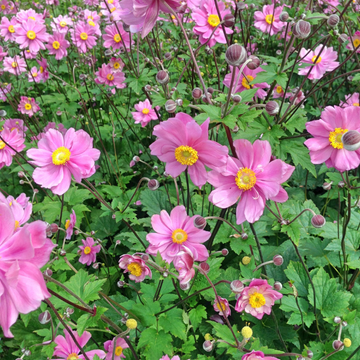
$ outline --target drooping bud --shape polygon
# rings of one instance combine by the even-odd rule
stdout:
[[[313,352],[310,350],[308,350],[307,353],[307,357],[311,359],[313,356]]]
[[[223,256],[227,256],[229,252],[228,249],[222,249],[221,251]]]
[[[311,220],[311,224],[316,228],[320,228],[324,226],[326,224],[326,220],[325,219],[322,215],[318,214],[316,215],[314,215]]]
[[[345,327],[349,324],[345,321],[343,321],[342,324],[343,327]]]
[[[156,76],[156,80],[159,84],[164,85],[168,83],[169,81],[169,77],[168,73],[164,70],[160,70],[157,74]]]
[[[207,340],[203,343],[203,349],[207,352],[211,352],[213,348],[213,343],[211,341]]]
[[[251,55],[249,57],[252,61],[246,64],[248,65],[246,65],[250,70],[254,70],[257,69],[260,65],[260,60],[257,56]]]
[[[207,99],[206,95],[203,95],[202,97],[202,101],[206,103],[209,103],[208,97]],[[212,99],[212,95],[211,93],[207,93],[207,96],[208,96],[210,100]]]
[[[186,283],[180,283],[180,288],[184,291],[188,290],[190,287],[190,282]]]
[[[44,275],[51,277],[53,273],[54,272],[50,269],[46,269],[44,272]]]
[[[152,88],[151,85],[147,84],[147,86],[146,84],[144,88],[146,89],[144,90],[148,92],[151,91]]]
[[[273,286],[275,290],[280,291],[282,288],[283,287],[281,283],[277,281],[273,284],[275,285]]]
[[[345,149],[349,151],[355,151],[359,149],[360,147],[360,134],[358,131],[354,130],[350,130],[348,131],[342,135],[341,140]]]
[[[199,266],[202,271],[203,272],[207,274],[210,270],[210,267],[208,263],[204,262],[203,262],[199,264]]]
[[[197,216],[194,220],[194,226],[199,229],[203,230],[206,226],[207,223],[206,222],[205,218],[201,217],[202,216]]]
[[[241,234],[241,238],[244,242],[245,241],[248,239],[248,234],[244,232],[242,233]]]
[[[338,350],[341,351],[344,347],[344,346],[343,342],[339,340],[335,340],[334,342],[333,340],[332,346],[334,350]]]
[[[332,27],[335,27],[339,22],[340,21],[340,17],[336,14],[331,14],[333,15],[330,15],[327,21],[327,24]]]
[[[331,190],[332,181],[331,183],[329,183],[325,182],[322,186],[324,190],[328,191]]]
[[[200,99],[203,93],[201,89],[200,88],[196,88],[192,91],[192,95],[194,99]]]
[[[273,258],[274,265],[279,266],[281,266],[283,263],[283,257],[280,255],[275,255]]]
[[[245,48],[238,44],[231,44],[226,51],[225,55],[225,59],[228,64],[232,66],[238,66],[245,62],[247,55]]]
[[[233,95],[232,98],[233,102],[236,103],[240,103],[242,99],[240,95]]]
[[[244,284],[239,280],[233,280],[230,284],[230,288],[232,292],[236,293],[240,293],[242,292],[244,288]]]
[[[279,111],[280,108],[279,105],[276,101],[270,101],[266,103],[265,108],[266,112],[270,115],[272,116],[276,115]]]
[[[235,18],[233,14],[231,13],[227,14],[223,17],[223,20],[224,26],[229,28],[233,26],[235,23]]]
[[[140,161],[140,157],[138,156],[134,156],[132,160],[136,163]]]
[[[176,109],[176,104],[174,100],[167,100],[165,104],[165,110],[169,113],[175,113]]]
[[[348,35],[346,34],[341,34],[340,36],[339,34],[338,41],[340,44],[347,42],[345,41],[348,41]]]
[[[61,249],[60,252],[60,256],[66,256],[66,251],[63,249]]]
[[[0,110],[0,117],[5,117],[7,114],[8,113],[4,110]]]
[[[238,2],[236,5],[238,10],[241,11],[245,9],[246,9],[246,4],[243,2]]]
[[[18,177],[23,178],[25,175],[23,171],[19,171],[21,172],[18,172]]]
[[[125,282],[123,281],[118,281],[117,284],[118,287],[121,288],[125,285]]]
[[[153,191],[157,190],[159,187],[159,182],[155,179],[151,179],[148,183],[148,188]]]
[[[39,320],[40,324],[44,324],[42,325],[49,323],[51,319],[51,315],[49,311],[47,309],[46,311],[42,313],[38,316],[38,322]]]
[[[337,186],[340,188],[344,188],[345,186],[345,182],[343,181],[339,181]]]
[[[308,37],[310,35],[311,31],[311,24],[308,22],[303,20],[299,20],[296,24],[294,28],[295,31],[293,31],[294,35],[299,38],[304,39]],[[295,33],[296,31],[296,35]]]
[[[333,321],[338,324],[341,322],[341,318],[337,316],[335,317],[334,317]]]
[[[58,225],[56,223],[52,223],[49,227],[49,229],[52,233],[56,233],[58,230]]]
[[[170,52],[166,52],[164,55],[164,57],[166,60],[170,60],[172,56]]]
[[[283,11],[283,13],[282,11],[279,17],[279,20],[283,22],[286,22],[289,18],[289,14],[287,12]]]
[[[210,87],[208,87],[207,90],[208,93],[213,94],[214,90],[214,88]]]
[[[177,106],[182,106],[183,104],[183,100],[180,98],[179,98],[175,100]]]

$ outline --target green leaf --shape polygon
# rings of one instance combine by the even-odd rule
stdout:
[[[189,317],[192,325],[195,331],[197,329],[202,320],[203,319],[207,318],[207,314],[205,306],[201,305],[198,305],[196,308],[192,309],[189,313]]]
[[[163,328],[166,333],[169,333],[183,340],[186,340],[186,329],[185,324],[184,324],[182,315],[183,311],[180,309],[174,309],[162,314],[159,318],[159,325]]]
[[[224,324],[224,325],[217,323],[211,322],[213,321],[208,321],[213,327],[215,331],[216,336],[223,340],[224,340],[230,343],[234,343],[234,338],[231,331],[230,330],[227,325]],[[235,335],[237,331],[236,326],[236,325],[233,325],[233,328]]]
[[[220,122],[221,120],[221,110],[219,107],[212,105],[198,105],[198,107],[206,113],[207,117],[210,117],[210,122]]]
[[[138,349],[145,347],[146,360],[158,360],[162,357],[163,353],[168,354],[172,353],[172,348],[171,344],[172,342],[172,338],[170,334],[167,334],[162,330],[157,333],[156,329],[150,328],[146,328],[141,334],[138,345]]]
[[[151,216],[155,214],[160,214],[161,210],[166,210],[170,213],[170,208],[168,199],[165,193],[159,189],[156,191],[152,191],[148,189],[145,190],[141,192],[140,198],[143,207],[145,211],[147,211],[148,215]]]
[[[240,93],[239,93],[241,97],[242,98],[241,103],[245,103],[251,101],[255,95],[255,93],[259,90],[256,88],[252,88],[254,89],[245,90]],[[237,107],[236,105],[235,108]]]
[[[289,265],[288,266],[284,271],[288,279],[293,282],[297,290],[299,296],[307,296],[308,294],[308,287],[310,283],[307,274],[305,270],[300,262],[296,262],[290,261]]]

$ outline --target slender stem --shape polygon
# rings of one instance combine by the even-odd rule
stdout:
[[[235,226],[233,225],[228,221],[223,218],[216,216],[209,216],[204,218],[206,219],[204,220],[214,219],[225,222],[227,224],[235,230],[238,234],[242,235],[242,232],[235,228]]]

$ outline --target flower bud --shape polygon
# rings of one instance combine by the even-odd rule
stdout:
[[[280,108],[279,105],[276,101],[270,101],[266,103],[265,108],[266,112],[270,115],[272,116],[276,115],[279,111]]]
[[[157,190],[159,187],[159,182],[155,179],[151,179],[148,183],[148,188],[153,191]]]
[[[341,34],[340,36],[339,34],[338,41],[340,44],[347,42],[345,41],[348,41],[348,36],[345,34]]]
[[[343,343],[345,347],[350,347],[352,343],[350,339],[348,338],[344,338]]]
[[[273,258],[274,265],[279,266],[281,266],[283,263],[283,257],[280,255],[275,255]]]
[[[92,268],[96,270],[99,268],[100,264],[100,263],[97,262],[92,264]]]
[[[252,329],[248,326],[244,326],[241,331],[242,336],[246,339],[250,339],[252,337],[253,333]]]
[[[123,281],[118,281],[117,284],[118,287],[121,288],[125,285],[125,282]]]
[[[232,98],[233,102],[236,103],[240,103],[242,99],[240,95],[233,95]]]
[[[0,110],[0,117],[5,117],[7,114],[8,113],[4,110]]]
[[[246,4],[243,2],[238,2],[236,5],[238,10],[241,11],[245,9],[246,9]]]
[[[18,177],[23,178],[25,175],[23,171],[19,171],[21,172],[18,172]]]
[[[203,230],[206,226],[207,223],[206,222],[205,218],[201,217],[202,216],[197,216],[194,220],[194,226],[199,229]]]
[[[164,85],[168,83],[169,81],[169,77],[168,73],[164,70],[160,70],[157,74],[156,76],[156,80],[159,84]]]
[[[207,340],[203,343],[203,349],[207,352],[211,352],[213,348],[213,343],[211,341]]]
[[[162,274],[163,277],[166,278],[168,277],[169,273],[166,271],[165,270]]]
[[[275,285],[273,286],[275,290],[280,291],[282,288],[283,287],[281,283],[277,281],[273,284]]]
[[[170,52],[166,52],[164,55],[164,57],[166,60],[170,60],[172,56]]]
[[[248,239],[248,234],[244,232],[242,232],[241,234],[241,238],[244,242],[245,241]]]
[[[282,11],[279,17],[279,20],[283,22],[286,22],[289,18],[289,14],[287,12],[283,11],[283,13]]]
[[[207,98],[206,95],[203,95],[202,97],[202,101],[206,103],[210,103],[209,102]],[[210,98],[208,99],[212,99],[212,94],[211,93],[207,93],[207,96]]]
[[[247,55],[245,48],[238,44],[231,44],[226,51],[225,55],[225,59],[228,64],[232,66],[238,66],[245,62]]]
[[[145,261],[148,261],[149,260],[149,256],[146,254],[142,254],[141,258]]]
[[[359,149],[360,147],[360,134],[358,131],[354,130],[350,130],[348,131],[342,135],[341,140],[345,149],[349,151],[355,151]]]
[[[46,311],[42,313],[38,316],[38,320],[40,323],[41,324],[46,324],[50,322],[51,318],[50,312],[47,309]]]
[[[24,355],[26,356],[30,356],[31,355],[31,351],[27,349],[27,350],[24,351]]]
[[[313,352],[310,350],[308,350],[307,353],[307,357],[311,359],[313,356]]]
[[[344,348],[344,344],[339,340],[335,340],[334,342],[333,340],[332,346],[334,350],[342,350]]]
[[[222,249],[221,251],[223,256],[227,256],[229,252],[228,249]]]
[[[66,251],[63,249],[61,249],[60,252],[60,256],[66,256]]]
[[[243,266],[244,265],[248,265],[250,263],[251,259],[249,256],[244,256],[242,259]]]
[[[203,93],[201,89],[200,88],[196,88],[192,91],[192,95],[194,99],[200,99]]]
[[[332,16],[331,14],[327,20],[327,24],[332,27],[334,27],[339,23],[340,19],[340,17],[336,14],[332,14]]]
[[[244,284],[239,280],[233,280],[230,284],[230,288],[232,292],[236,293],[240,293],[242,292],[244,288]]]
[[[345,327],[349,324],[345,321],[343,321],[342,324],[343,327]]]
[[[112,219],[116,220],[114,219],[116,219],[116,215],[114,214],[112,215]]]
[[[182,106],[183,104],[183,100],[180,98],[179,98],[175,100],[176,105],[178,106]]]
[[[79,230],[75,230],[74,233],[75,235],[79,235],[80,231],[79,233]]]
[[[334,317],[333,321],[337,324],[339,324],[341,322],[341,318],[337,316],[335,317]]]
[[[133,159],[134,162],[136,163],[140,161],[140,160],[139,156],[134,156]]]
[[[129,32],[130,30],[130,25],[128,25],[123,22],[123,24],[122,22],[123,28],[125,32]]]
[[[180,282],[180,286],[181,290],[185,291],[189,289],[190,287],[190,282],[189,282],[185,284],[181,284]]]
[[[199,266],[203,273],[204,272],[206,274],[210,271],[210,267],[208,263],[204,262],[203,262],[199,264]]]
[[[332,183],[329,183],[325,182],[322,186],[324,190],[328,191],[332,189],[331,188]]]
[[[345,186],[345,182],[343,181],[338,181],[340,182],[336,185],[340,188],[344,188]]]
[[[235,23],[235,18],[233,14],[231,13],[227,14],[223,17],[223,20],[224,26],[229,28],[233,26]]]
[[[52,233],[56,233],[58,230],[58,225],[55,223],[51,223],[53,224],[49,225],[49,229]]]
[[[318,214],[319,215],[314,215],[311,220],[311,224],[316,228],[320,228],[324,226],[326,224],[326,220],[325,219],[322,215]]]
[[[308,37],[310,35],[311,31],[311,24],[308,22],[303,20],[299,20],[296,24],[294,28],[295,31],[293,31],[294,35],[299,38],[304,39]]]
[[[176,109],[176,105],[175,101],[171,100],[167,100],[165,104],[165,110],[169,113],[175,113]]]
[[[128,319],[126,322],[126,324],[127,328],[132,329],[136,329],[137,327],[137,321],[134,319]]]
[[[54,272],[50,269],[46,269],[44,272],[44,275],[51,277],[53,273]]]
[[[144,90],[148,92],[151,91],[152,88],[151,85],[147,84],[147,86],[146,84],[144,88],[146,89]]]
[[[254,70],[256,69],[260,66],[260,62],[259,58],[253,55],[248,56],[250,57],[248,58],[252,60],[252,61],[246,64],[248,65],[246,65],[250,70]]]

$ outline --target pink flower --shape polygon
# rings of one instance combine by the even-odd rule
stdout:
[[[125,76],[123,72],[119,71],[113,71],[113,68],[108,64],[102,64],[102,67],[98,69],[98,71],[94,74],[98,77],[95,78],[95,82],[98,84],[104,84],[110,86],[114,86],[119,89],[122,89],[126,87],[125,80]]]
[[[86,21],[92,20],[93,21],[96,23],[98,23],[100,21],[101,17],[99,15],[96,11],[92,11],[88,9],[84,9],[83,16]]]
[[[5,101],[7,101],[8,97],[7,98],[7,94],[11,92],[12,86],[13,85],[9,84],[5,86],[0,85],[0,100]]]
[[[104,42],[103,47],[108,48],[112,47],[114,50],[122,48],[130,48],[130,38],[129,33],[128,33],[124,31],[123,26],[119,21],[117,24],[108,25],[105,29],[105,33],[107,33],[103,35]]]
[[[120,256],[119,265],[120,268],[125,270],[124,273],[130,272],[129,278],[134,281],[137,282],[142,282],[145,278],[145,276],[150,276],[148,277],[152,278],[152,273],[150,269],[146,264],[144,260],[142,260],[141,256],[135,255],[126,255],[128,254]]]
[[[356,31],[354,34],[350,39],[350,37],[348,38],[349,42],[346,46],[347,49],[354,50],[357,48],[356,52],[359,53],[360,53],[360,31]]]
[[[70,212],[70,219],[67,219],[65,225],[66,235],[65,239],[71,239],[72,233],[73,235],[73,230],[76,223],[76,215],[74,210],[73,209],[71,214]]]
[[[29,9],[27,10],[21,10],[16,14],[16,18],[19,24],[26,22],[29,20],[31,20],[35,22],[35,23],[44,24],[45,22],[42,14],[37,13],[34,9]]]
[[[19,44],[20,49],[28,48],[32,52],[37,53],[40,49],[45,50],[45,46],[44,42],[48,41],[49,34],[46,31],[46,26],[40,23],[30,19],[25,22],[23,22],[16,27],[16,36],[15,41]]]
[[[84,4],[87,5],[94,6],[98,6],[99,4],[99,0],[84,0]]]
[[[237,93],[252,88],[259,88],[255,94],[258,98],[263,99],[266,97],[267,93],[263,90],[270,86],[266,83],[260,83],[252,85],[253,84],[249,84],[256,79],[257,73],[264,71],[260,66],[256,70],[251,70],[247,67],[244,68],[243,73],[239,75],[240,68],[236,67],[235,74],[235,78],[232,90],[233,93]],[[230,87],[233,68],[231,65],[230,67],[231,72],[225,76],[223,83],[228,89]],[[243,76],[245,73],[246,77]]]
[[[30,218],[32,211],[32,205],[29,201],[30,197],[26,197],[26,193],[23,193],[17,198],[15,200],[13,196],[9,196],[6,198],[7,202],[8,206],[9,205],[15,220],[15,231],[16,231],[20,230],[20,226],[26,223]]]
[[[275,300],[281,299],[283,295],[280,293],[272,289],[272,288],[267,282],[267,280],[256,279],[250,282],[249,286],[244,288],[239,297],[236,303],[235,309],[238,313],[244,311],[255,317],[260,320],[262,319],[264,314],[270,315],[271,309],[275,302]]]
[[[360,124],[358,120],[360,117],[360,107],[355,106],[351,106],[344,108],[327,106],[321,114],[321,119],[309,122],[306,125],[307,131],[315,137],[307,140],[303,143],[308,147],[310,154],[311,162],[315,164],[320,164],[325,163],[328,168],[333,167],[339,171],[343,172],[347,170],[353,169],[358,167],[360,163],[360,149],[355,151],[349,151],[343,148],[343,144],[341,140],[342,135],[349,130],[355,130],[360,131]]]
[[[54,32],[53,35],[50,35],[48,40],[48,44],[46,44],[46,46],[48,50],[50,55],[55,55],[55,59],[57,60],[61,60],[62,58],[67,56],[67,48],[70,47],[70,43],[65,39],[65,34],[61,33],[58,33]]]
[[[53,19],[53,23],[52,21],[51,26],[54,32],[62,33],[66,34],[69,30],[69,29],[73,24],[72,18],[66,15],[59,15],[58,17],[54,18]]]
[[[7,14],[14,13],[14,9],[16,12],[16,8],[15,8],[13,3],[8,1],[9,0],[1,0],[0,3],[0,13],[3,12],[3,14]]]
[[[279,360],[278,358],[270,356],[265,356],[263,352],[259,351],[254,351],[254,350],[250,352],[243,355],[241,359],[242,360]]]
[[[178,356],[174,356],[170,359],[168,355],[165,355],[158,360],[180,360],[180,357]]]
[[[220,20],[215,4],[214,0],[203,0],[201,4],[200,8],[193,10],[192,14],[192,18],[196,24],[193,30],[195,34],[200,35],[199,40],[201,44],[204,44],[209,38],[216,26],[220,25]],[[216,46],[216,43],[226,44],[226,36],[221,25],[216,29],[216,30],[207,45],[210,47]],[[218,1],[218,7],[222,18],[226,15],[231,13],[230,9],[225,9],[225,5],[222,1]],[[225,27],[226,34],[232,34],[233,32],[229,27]]]
[[[29,129],[24,125],[24,121],[20,119],[10,119],[6,120],[3,126],[8,129],[9,129],[9,131],[17,130],[21,136],[24,136],[25,132]]]
[[[19,105],[18,106],[18,111],[31,117],[40,110],[40,108],[36,102],[34,98],[29,98],[25,96],[21,96]]]
[[[194,261],[192,252],[185,246],[183,246],[183,250],[181,251],[174,257],[173,262],[175,269],[177,270],[179,274],[178,279],[179,280],[181,285],[185,285],[188,284],[195,274],[195,270],[193,267]]]
[[[84,246],[79,246],[79,247],[81,251],[81,255],[79,259],[79,262],[88,266],[89,266],[93,263],[96,262],[96,254],[100,252],[101,248],[101,246],[99,245],[95,245],[95,242],[93,238],[87,236],[86,240],[82,239],[83,245]]]
[[[4,58],[8,53],[9,52],[4,51],[3,47],[1,45],[0,48],[0,60],[1,62]]]
[[[176,206],[171,212],[170,216],[165,210],[161,211],[160,215],[153,215],[151,219],[152,226],[156,233],[147,234],[146,238],[150,245],[146,251],[154,256],[159,251],[163,259],[169,263],[171,263],[177,254],[186,247],[190,250],[193,255],[195,261],[205,261],[208,257],[208,251],[202,243],[206,241],[210,238],[210,232],[196,228],[193,223],[196,216],[190,217],[187,214],[184,206]]]
[[[4,36],[4,41],[14,41],[16,37],[16,26],[18,23],[15,17],[14,17],[9,20],[7,17],[3,16],[1,19],[0,30],[0,34],[3,38]]]
[[[5,57],[4,62],[3,60],[4,71],[6,71],[15,75],[20,75],[20,73],[25,72],[27,66],[25,61],[22,57],[15,55],[17,56],[11,57]]]
[[[124,69],[124,64],[121,58],[112,57],[109,63],[109,64],[112,68],[114,72],[118,71],[122,71],[123,67]]]
[[[216,312],[219,312],[220,315],[227,317],[231,315],[231,311],[228,300],[225,298],[219,297],[220,303],[218,302],[217,298],[215,298],[213,307]]]
[[[229,156],[226,169],[220,172],[216,170],[210,172],[208,182],[216,188],[209,194],[209,200],[218,207],[223,208],[227,208],[238,202],[236,210],[237,225],[246,221],[253,223],[259,219],[263,213],[266,200],[272,200],[278,202],[284,202],[289,198],[286,192],[281,186],[282,183],[288,180],[295,168],[278,159],[271,162],[271,148],[268,141],[256,140],[253,145],[247,140],[244,139],[234,140],[234,145],[238,159]]]
[[[359,99],[359,93],[355,93],[351,95],[351,94],[345,96],[345,100],[343,103],[341,100],[340,104],[340,107],[356,106],[359,107],[360,100]]]
[[[135,125],[141,123],[142,127],[144,127],[152,120],[157,120],[157,116],[155,111],[152,107],[151,102],[147,99],[143,102],[139,101],[139,103],[134,105],[136,112],[131,113],[135,121]]]
[[[76,131],[71,127],[64,136],[60,131],[52,129],[48,130],[41,140],[38,143],[38,149],[33,148],[27,151],[27,156],[33,160],[32,163],[37,166],[33,173],[33,178],[36,183],[46,188],[50,188],[54,194],[62,195],[69,189],[72,175],[78,183],[84,178],[92,176],[95,172],[95,161],[100,157],[100,151],[93,148],[93,140],[85,131],[81,130]]]
[[[66,330],[64,330],[65,337],[60,335],[56,337],[54,342],[57,344],[54,350],[53,356],[55,356],[59,359],[64,359],[68,360],[77,359],[84,359],[82,355],[77,355],[80,354],[80,350],[77,346],[72,338]],[[91,337],[91,333],[84,331],[81,337],[78,335],[77,331],[71,331],[80,346],[84,348],[86,344],[87,344]],[[87,351],[86,354],[90,360],[92,360],[95,355],[98,355],[100,359],[103,359],[106,355],[104,351],[98,349],[96,350]]]
[[[72,32],[72,40],[77,47],[79,48],[80,52],[85,53],[96,45],[95,28],[88,24],[84,22],[79,22],[75,27],[75,31]]]
[[[291,92],[289,92],[285,93],[283,88],[279,85],[276,85],[273,91],[273,98],[287,98],[291,96]]]
[[[273,35],[281,31],[285,23],[280,21],[279,17],[284,7],[281,6],[274,9],[274,4],[272,5],[264,5],[262,11],[255,11],[254,16],[255,21],[254,24],[255,27],[264,33],[269,33],[267,34]]]
[[[45,58],[41,58],[41,60],[37,60],[37,62],[40,66],[39,68],[40,72],[39,76],[42,81],[45,82],[49,77],[49,72],[47,71],[48,63],[47,65],[47,60]]]
[[[211,169],[224,166],[226,162],[228,150],[227,147],[221,145],[214,141],[208,140],[208,129],[210,121],[208,118],[200,127],[192,117],[184,113],[180,112],[173,118],[159,124],[154,127],[153,135],[157,136],[157,140],[150,145],[151,154],[157,156],[161,161],[166,162],[166,166],[165,171],[174,178],[178,176],[187,169],[193,183],[197,186],[201,187],[207,182],[207,174],[205,166]]]
[[[11,131],[7,128],[4,128],[0,133],[0,169],[5,166],[10,166],[12,163],[12,158],[17,152],[21,152],[25,147],[24,143],[26,139],[16,130]]]
[[[300,56],[302,59],[300,64],[304,63],[313,64],[315,65],[309,67],[299,68],[298,75],[307,75],[310,69],[310,73],[308,76],[309,79],[318,79],[322,78],[325,72],[334,70],[339,66],[339,62],[335,61],[337,58],[337,52],[333,51],[333,47],[328,47],[321,45],[316,47],[315,51],[309,50],[302,48],[300,52]]]
[[[104,343],[104,347],[106,352],[107,352],[105,360],[121,360],[121,358],[126,358],[124,354],[123,355],[123,350],[129,347],[125,340],[122,338],[117,338],[116,340],[115,353],[114,351],[114,347],[115,337],[113,340],[109,340]],[[113,354],[114,352],[115,356],[113,358]]]
[[[34,65],[34,68],[33,66],[28,74],[28,82],[32,82],[39,83],[41,80],[40,73],[36,67]]]

